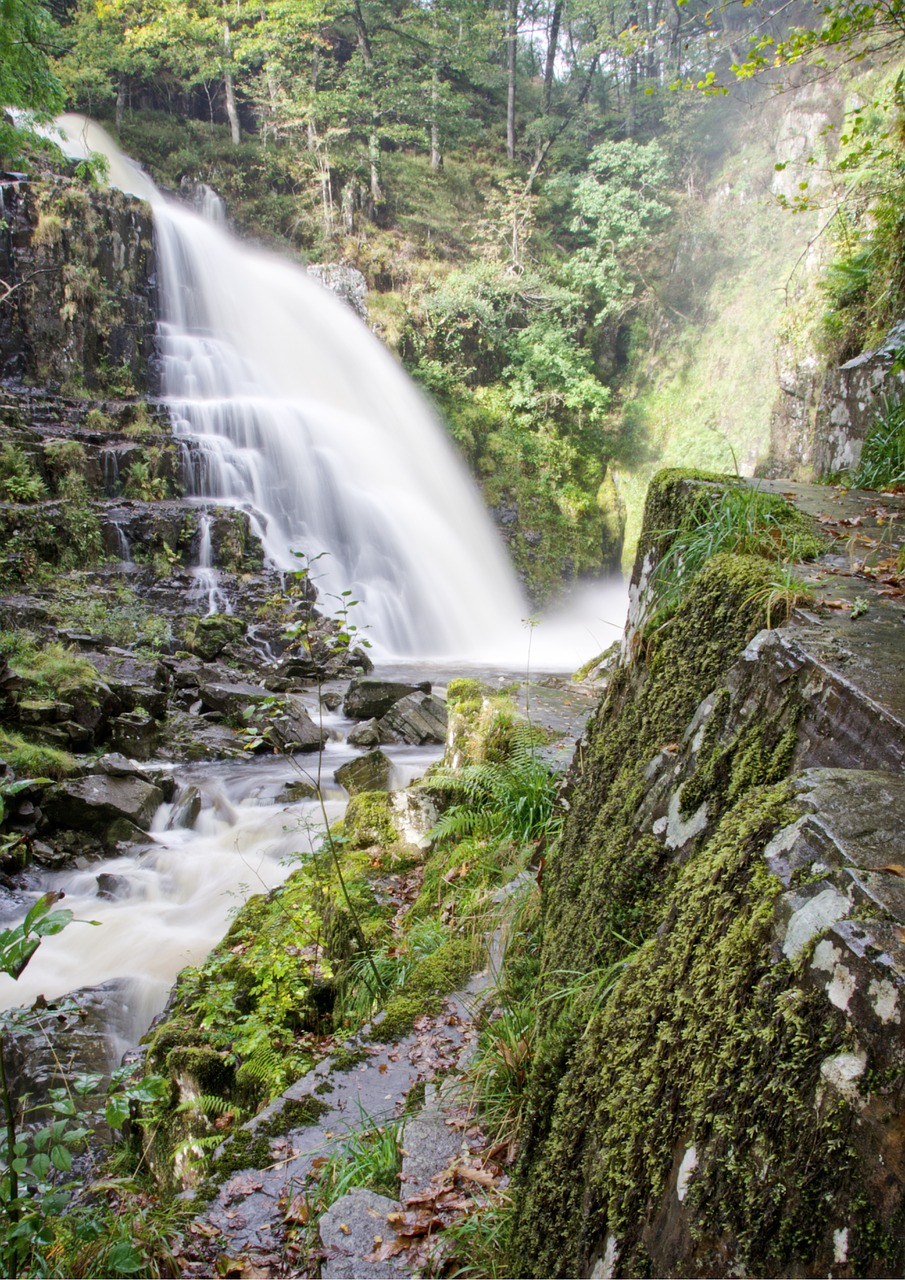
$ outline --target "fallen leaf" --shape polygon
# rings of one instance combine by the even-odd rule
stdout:
[[[351,1233],[351,1229],[349,1227],[346,1223],[339,1223],[339,1229],[344,1235],[348,1235]]]
[[[880,872],[886,872],[900,877],[905,878],[905,865],[892,863],[882,866],[877,869]]]
[[[496,1178],[491,1174],[484,1170],[465,1165],[461,1165],[456,1167],[455,1171],[456,1175],[468,1181],[474,1182],[482,1186],[489,1187],[495,1184]]]
[[[286,1213],[284,1221],[289,1222],[297,1222],[304,1226],[308,1223],[310,1215],[309,1203],[303,1193],[299,1193],[294,1196]]]
[[[380,1074],[386,1073],[388,1069],[387,1063],[380,1063],[378,1069]]]

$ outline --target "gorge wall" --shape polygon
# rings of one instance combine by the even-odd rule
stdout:
[[[802,520],[817,514],[832,536],[807,578],[814,596],[793,611],[772,564],[752,556],[722,555],[710,560],[674,610],[656,612],[650,578],[686,508],[709,482],[686,473],[663,473],[651,487],[636,570],[627,647],[580,748],[563,843],[545,872],[540,1045],[534,1064],[515,1195],[517,1211],[510,1266],[518,1275],[896,1275],[902,1267],[903,1173],[899,1152],[905,1078],[900,1014],[905,972],[901,868],[891,863],[900,838],[905,728],[898,592],[861,573],[833,549],[852,514],[831,491],[788,485]],[[554,997],[563,972],[584,974],[584,998],[568,1007]],[[864,502],[865,541],[883,537],[884,515]],[[894,557],[905,532],[894,523]]]

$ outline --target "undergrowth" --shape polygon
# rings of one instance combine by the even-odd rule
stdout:
[[[881,402],[880,411],[874,426],[864,442],[858,465],[847,480],[854,487],[869,489],[895,489],[905,485],[905,401],[888,397]]]

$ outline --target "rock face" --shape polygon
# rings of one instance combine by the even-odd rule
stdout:
[[[397,702],[411,694],[419,692],[429,694],[431,690],[430,683],[413,684],[370,678],[352,680],[343,702],[343,712],[350,719],[367,720],[384,716]]]
[[[905,386],[905,373],[893,370],[895,353],[905,339],[905,322],[899,323],[879,348],[862,354],[836,368],[824,368],[813,355],[800,360],[780,353],[779,366],[780,395],[771,418],[770,461],[765,473],[772,477],[788,477],[805,482],[857,466],[864,440],[869,433],[885,398],[899,399]]]
[[[644,577],[658,544],[651,532],[676,526],[651,509],[633,587],[641,628],[612,677],[573,769],[573,790],[561,848],[545,869],[542,989],[553,990],[557,970],[585,972],[588,994],[566,1010],[553,998],[541,1013],[531,1113],[522,1133],[510,1271],[522,1275],[899,1274],[905,1261],[905,1170],[896,1149],[905,1093],[901,1024],[905,986],[905,895],[898,855],[905,784],[905,685],[901,665],[902,608],[867,577],[847,578],[841,556],[830,586],[814,572],[815,603],[762,630],[775,569],[754,557],[717,556],[690,585],[667,627],[646,624]],[[828,492],[793,485],[799,507],[826,512]],[[677,507],[694,496],[681,480],[670,488]],[[838,599],[863,600],[859,609],[839,610]],[[614,985],[601,1001],[601,974]],[[821,597],[838,604],[821,612]]]
[[[367,299],[368,289],[366,280],[362,272],[348,264],[332,263],[312,264],[307,267],[307,273],[344,302],[364,321],[368,321]]]
[[[102,394],[157,390],[154,363],[156,316],[151,214],[148,205],[114,191],[88,192],[83,186],[60,179],[51,185],[3,184],[3,206],[8,228],[0,237],[0,276],[17,286],[0,313],[0,374],[55,388],[86,388]]]

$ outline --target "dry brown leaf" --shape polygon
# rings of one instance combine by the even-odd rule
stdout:
[[[456,1175],[468,1181],[474,1182],[482,1186],[489,1187],[495,1184],[496,1178],[491,1174],[484,1170],[465,1165],[458,1165],[455,1170]]]
[[[880,872],[886,872],[900,877],[905,878],[905,865],[893,863],[882,866],[876,869]]]
[[[339,1230],[345,1235],[350,1235],[351,1231],[350,1227],[345,1223],[339,1223]]]
[[[378,1069],[379,1073],[382,1074],[386,1073],[388,1069],[387,1063],[380,1063]]]
[[[310,1211],[308,1202],[304,1194],[298,1193],[293,1198],[287,1210],[284,1221],[289,1222],[297,1222],[305,1226],[309,1222]]]

